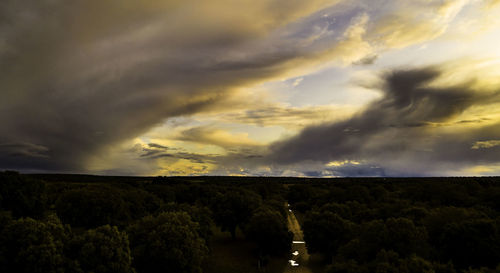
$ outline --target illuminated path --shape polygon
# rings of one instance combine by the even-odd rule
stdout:
[[[284,272],[287,273],[291,272],[300,273],[312,273],[312,271],[308,268],[309,256],[307,252],[306,246],[304,242],[303,235],[301,228],[293,212],[289,210],[287,218],[290,231],[292,231],[294,235],[291,253],[289,259],[294,262],[289,262]]]

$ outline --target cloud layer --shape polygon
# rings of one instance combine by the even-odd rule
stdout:
[[[386,175],[422,175],[437,174],[460,169],[461,167],[479,162],[483,163],[495,163],[499,161],[497,156],[500,151],[494,141],[481,141],[481,139],[498,139],[500,135],[500,125],[499,121],[471,120],[455,120],[467,110],[473,107],[487,107],[500,102],[500,88],[496,91],[475,90],[466,84],[448,87],[433,87],[432,82],[437,80],[441,73],[437,67],[412,70],[396,70],[385,75],[382,90],[384,94],[382,98],[372,103],[362,112],[345,121],[305,128],[298,136],[273,144],[269,157],[271,161],[283,164],[295,163],[308,160],[321,162],[325,164],[341,160],[357,160],[375,170],[374,175],[380,174],[381,167]],[[339,168],[331,168],[338,175],[357,175],[343,165]],[[486,122],[480,127],[459,126],[465,124]],[[360,166],[348,166],[356,171]],[[490,148],[479,152],[478,148]]]
[[[0,168],[30,171],[122,173],[131,174],[185,174],[196,173],[291,174],[328,175],[371,174],[384,175],[434,173],[433,163],[452,165],[456,168],[474,163],[493,164],[498,150],[498,116],[478,113],[499,102],[494,83],[487,90],[473,82],[457,84],[436,85],[432,83],[446,78],[447,68],[394,69],[397,58],[386,61],[389,53],[428,43],[459,28],[454,24],[461,15],[476,19],[482,8],[495,9],[497,0],[482,4],[472,0],[365,1],[327,0],[158,1],[154,0],[74,0],[3,0],[0,8]],[[251,93],[270,82],[290,82],[290,88],[298,88],[308,77],[332,67],[354,73],[362,72],[373,76],[380,72],[379,63],[389,63],[391,72],[383,76],[382,97],[353,115],[362,106],[344,105],[331,101],[315,105],[293,105],[271,90]],[[492,20],[480,27],[482,32],[496,28]],[[172,125],[175,119],[189,119],[188,125]],[[351,96],[347,91],[331,87],[331,91]],[[301,171],[291,173],[299,164]]]
[[[5,168],[17,168],[78,171],[84,170],[86,158],[108,146],[136,137],[169,117],[191,114],[213,108],[230,96],[234,87],[271,77],[287,69],[287,63],[308,53],[308,46],[288,46],[286,51],[277,48],[290,41],[268,37],[269,33],[324,6],[327,1],[240,1],[237,7],[226,1],[126,1],[59,1],[55,0],[27,1],[8,0],[1,3],[0,52],[0,79],[3,99],[0,105],[1,116],[0,143],[4,150],[0,156],[0,165]]]

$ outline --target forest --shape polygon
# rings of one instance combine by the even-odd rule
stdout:
[[[330,179],[254,177],[115,177],[80,175],[22,174],[11,171],[0,172],[0,272],[138,272],[206,273],[244,272],[383,273],[452,272],[481,273],[500,272],[500,178],[492,177],[432,178],[334,178]],[[294,236],[288,224],[292,210],[301,226],[306,247],[311,257],[310,265],[304,264],[308,271],[293,271],[289,264]]]

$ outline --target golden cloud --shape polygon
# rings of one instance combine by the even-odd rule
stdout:
[[[498,146],[500,146],[500,140],[489,140],[485,141],[477,141],[472,145],[471,149],[486,149]]]

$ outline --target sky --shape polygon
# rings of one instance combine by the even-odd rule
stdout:
[[[461,176],[500,175],[500,0],[494,0],[188,0],[1,0],[0,8],[0,168],[25,172],[82,173],[110,175],[235,175],[333,177],[356,176]]]

